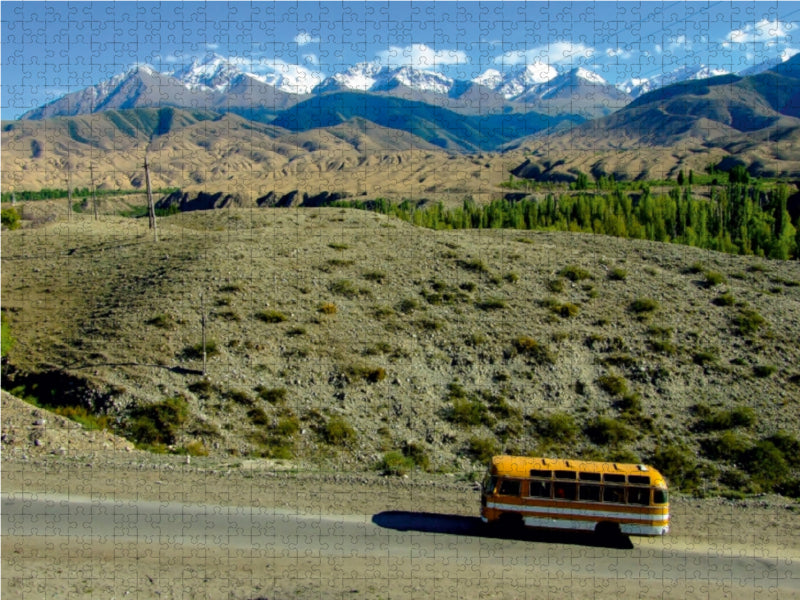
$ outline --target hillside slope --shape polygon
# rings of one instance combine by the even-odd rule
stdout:
[[[729,430],[742,452],[781,431],[800,434],[800,269],[797,264],[717,254],[684,247],[581,235],[503,231],[433,232],[373,214],[337,209],[228,209],[184,214],[159,220],[161,242],[155,244],[141,221],[109,218],[99,223],[81,218],[3,234],[2,303],[17,342],[8,356],[7,385],[53,391],[54,402],[78,404],[119,417],[120,429],[143,442],[235,455],[295,457],[370,469],[392,449],[433,470],[462,470],[494,450],[644,460],[669,450],[688,462],[680,485],[757,490],[769,485],[719,455],[721,434]],[[207,314],[208,376],[201,377],[202,313]]]

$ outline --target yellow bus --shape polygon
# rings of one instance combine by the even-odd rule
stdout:
[[[482,487],[481,504],[481,517],[484,523],[504,525],[592,531],[605,536],[623,534],[649,536],[665,535],[669,529],[669,513],[668,492],[665,478],[654,468],[644,465],[564,459],[536,458],[513,456],[494,456]]]

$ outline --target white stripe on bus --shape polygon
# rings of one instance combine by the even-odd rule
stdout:
[[[645,523],[649,523],[655,521],[669,521],[669,514],[649,514],[621,512],[603,510],[581,509],[565,507],[537,506],[496,503],[492,502],[488,502],[486,507],[502,510],[524,513],[533,513],[572,516],[579,516],[592,517],[600,519],[605,518],[610,518],[625,519]]]
[[[589,531],[594,531],[595,527],[595,521],[533,517],[525,516],[524,521],[525,526],[559,529],[569,529]],[[665,525],[656,525],[658,526],[635,524],[620,524],[620,531],[625,534],[644,535],[663,535],[668,533],[669,527]]]

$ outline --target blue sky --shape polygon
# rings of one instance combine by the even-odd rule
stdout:
[[[541,63],[562,71],[579,65],[595,71],[614,84],[636,77],[650,77],[687,65],[702,64],[735,72],[777,56],[800,50],[800,2],[774,2],[420,2],[116,2],[1,2],[2,54],[1,106],[3,119],[13,119],[33,107],[108,78],[136,64],[146,63],[161,71],[170,71],[211,53],[233,58],[254,73],[277,72],[307,81],[321,79],[357,63],[371,61],[436,70],[456,79],[471,79],[490,68],[503,71],[527,64]]]

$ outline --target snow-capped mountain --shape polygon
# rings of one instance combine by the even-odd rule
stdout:
[[[729,74],[731,72],[723,69],[714,69],[710,68],[705,65],[687,65],[663,74],[659,74],[649,78],[632,78],[618,85],[617,88],[631,96],[635,99],[644,94],[659,88],[684,81],[704,79],[706,78]]]
[[[445,95],[449,94],[455,84],[454,80],[438,72],[418,69],[411,67],[385,67],[375,63],[360,63],[342,73],[338,73],[326,79],[314,89],[314,93],[321,93],[339,91],[389,91],[401,85],[415,91]]]
[[[504,74],[495,69],[488,69],[472,81],[499,93],[508,100],[514,100],[528,93],[537,86],[549,82],[558,76],[558,72],[550,65],[542,63],[534,63]]]
[[[200,60],[195,58],[190,65],[174,71],[171,75],[182,82],[190,89],[199,89],[223,92],[229,88],[233,79],[242,74],[242,70],[227,59],[218,55],[212,55]]]
[[[323,80],[321,75],[304,67],[276,61],[271,63],[255,62],[251,63],[243,60],[226,58],[216,54],[211,54],[202,59],[196,59],[189,65],[169,74],[180,81],[189,89],[197,89],[225,93],[245,76],[289,94],[307,94]]]
[[[212,101],[208,91],[200,89],[189,89],[173,77],[158,72],[146,65],[136,65],[128,70],[100,83],[66,95],[22,115],[21,119],[42,119],[59,116],[72,116],[97,112],[110,109],[125,109],[163,105],[193,107],[208,106]]]

